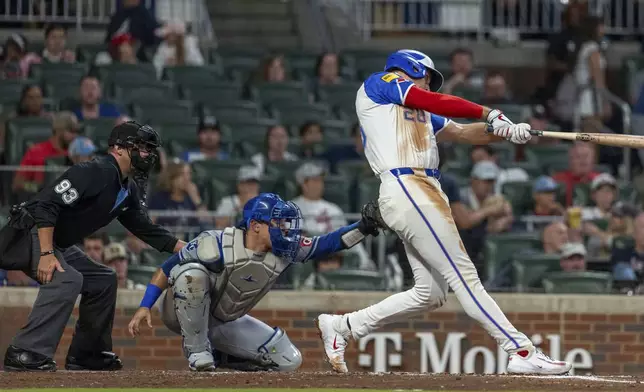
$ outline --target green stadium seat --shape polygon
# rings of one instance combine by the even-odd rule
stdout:
[[[294,178],[294,173],[301,165],[305,163],[304,161],[282,161],[280,162],[267,162],[265,170],[266,174],[283,178],[292,179]]]
[[[612,289],[612,275],[607,272],[597,272],[586,271],[582,272],[559,272],[547,274],[543,279],[542,283],[546,292],[550,294],[610,294]]]
[[[483,94],[483,92],[481,88],[470,87],[466,86],[458,86],[454,88],[452,94],[454,95],[471,101],[478,102],[480,101]]]
[[[147,265],[130,265],[128,268],[128,278],[134,282],[139,284],[146,285],[149,283],[152,277],[156,271],[158,267]]]
[[[369,74],[382,71],[383,65],[390,53],[365,49],[363,50],[353,50],[343,51],[341,55],[343,63],[357,70],[359,74],[363,77]]]
[[[296,51],[294,52],[286,53],[285,56],[290,69],[300,72],[308,76],[313,77],[315,74],[315,69],[317,62],[318,54],[308,53],[300,51]]]
[[[338,205],[342,211],[346,212],[351,211],[350,188],[352,184],[346,177],[340,176],[334,176],[330,175],[325,177],[324,183],[325,183],[323,198]]]
[[[378,272],[371,271],[343,269],[328,271],[318,273],[321,279],[322,289],[327,290],[362,291],[378,291],[386,289],[384,276]]]
[[[158,81],[157,75],[157,71],[151,63],[128,64],[114,63],[113,64],[97,67],[98,75],[102,82],[106,85],[117,82],[121,86],[131,85],[151,84]]]
[[[225,160],[221,161],[217,160],[204,160],[192,162],[191,164],[195,178],[214,178],[221,179],[225,181],[236,179],[240,167],[251,164],[249,161],[243,160]]]
[[[358,182],[358,196],[357,207],[361,206],[367,203],[372,200],[377,200],[379,195],[380,183],[380,178],[370,177],[362,180]]]
[[[18,105],[22,91],[26,85],[31,85],[38,84],[36,80],[30,79],[26,80],[12,79],[8,79],[4,80],[0,80],[0,104],[11,104]]]
[[[305,85],[303,82],[291,81],[292,82],[270,83],[261,83],[254,86],[251,90],[251,95],[255,97],[265,104],[270,104],[274,105],[280,102],[310,102],[310,98]]]
[[[262,117],[263,113],[260,107],[257,103],[250,101],[243,101],[239,100],[235,101],[221,101],[217,99],[202,103],[203,104],[204,111],[208,114],[214,115],[217,119],[219,121],[226,124],[234,123],[240,119],[258,119]]]
[[[327,119],[321,122],[325,141],[326,140],[334,140],[351,137],[351,128],[350,124],[345,121],[341,120],[335,120]]]
[[[187,87],[192,86],[210,86],[211,84],[215,85],[223,79],[223,68],[214,65],[204,66],[193,66],[186,65],[182,66],[164,67],[164,78],[173,82],[178,85]]]
[[[170,254],[163,252],[159,252],[158,250],[151,248],[146,248],[141,250],[140,257],[139,256],[140,263],[146,266],[153,266],[157,267],[161,265],[170,255]]]
[[[323,104],[314,104],[290,102],[283,102],[282,104],[272,106],[278,109],[278,118],[282,124],[289,125],[299,126],[307,122],[312,121],[321,122],[331,117],[330,108]]]
[[[219,102],[237,102],[242,100],[242,85],[239,83],[228,81],[223,81],[215,83],[196,86],[182,86],[183,95],[186,99],[190,99],[194,102],[205,103],[212,105],[214,105]]]
[[[86,136],[92,139],[99,149],[106,150],[108,146],[107,143],[110,134],[115,124],[115,119],[111,118],[97,118],[99,119],[84,120],[82,124],[84,129],[85,136]]]
[[[521,250],[532,249],[536,251],[541,251],[542,247],[541,240],[538,233],[509,233],[503,234],[488,235],[485,241],[484,248],[484,253],[485,267],[486,271],[485,276],[490,277],[496,276],[501,265],[512,259],[514,254]]]
[[[560,259],[559,255],[552,255],[540,254],[538,255],[528,256],[513,260],[512,265],[514,286],[517,291],[521,292],[540,287],[543,276],[547,273],[560,270]]]
[[[512,205],[513,213],[515,216],[519,216],[529,214],[534,204],[532,193],[532,182],[512,182],[510,183],[504,183],[502,187],[502,193]]]
[[[114,96],[126,103],[142,104],[154,102],[155,103],[163,102],[165,103],[170,102],[176,99],[177,95],[174,90],[170,85],[159,83],[155,83],[135,85],[123,85],[116,83],[113,89]]]
[[[37,117],[21,117],[12,119],[7,122],[5,150],[5,158],[10,165],[18,165],[28,147],[36,143],[41,142],[47,139],[51,136],[51,120],[47,118]]]
[[[222,63],[224,68],[227,73],[240,80],[249,76],[258,70],[265,52],[263,51],[252,51],[236,48],[230,49],[218,48],[216,52],[211,52],[210,58],[210,62],[215,64]]]
[[[350,110],[350,108],[355,108],[355,103],[357,92],[360,87],[360,84],[346,83],[332,85],[320,86],[318,90],[318,100],[328,103],[334,107],[338,107],[346,110]]]
[[[95,58],[97,54],[104,51],[108,51],[108,46],[104,43],[98,43],[96,44],[81,44],[76,47],[76,58],[78,62],[87,63],[93,63]]]
[[[30,67],[30,78],[41,80],[46,82],[50,80],[56,80],[60,81],[64,80],[68,82],[73,83],[78,86],[81,79],[88,71],[89,65],[85,63],[43,63],[41,64],[32,64]]]
[[[362,178],[369,179],[369,176],[374,175],[367,161],[365,160],[351,160],[349,161],[343,161],[339,163],[336,168],[337,173],[347,178]]]
[[[80,100],[80,89],[78,83],[68,83],[65,79],[60,80],[52,79],[43,83],[43,91],[46,96],[54,98],[58,100],[72,99],[77,101]]]
[[[471,170],[471,162],[468,158],[468,160],[459,160],[449,161],[445,163],[442,167],[441,172],[451,175],[460,177],[465,178],[469,178]]]
[[[567,163],[568,156],[569,144],[561,143],[563,144],[547,145],[530,145],[526,147],[525,152],[527,160],[536,162],[543,167],[546,168],[550,162],[565,160]]]
[[[143,122],[147,123],[154,122],[158,122],[179,123],[183,122],[188,123],[193,123],[199,120],[190,101],[169,101],[167,102],[152,102],[148,103],[140,102],[134,106],[134,110],[135,116]]]
[[[314,262],[308,262],[306,263],[297,263],[291,267],[292,271],[292,279],[293,289],[297,290],[301,289],[302,285],[305,281],[314,271]]]

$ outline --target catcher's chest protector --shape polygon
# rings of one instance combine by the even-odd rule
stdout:
[[[232,321],[247,314],[255,305],[271,288],[281,273],[289,264],[271,253],[260,256],[246,249],[244,245],[244,231],[234,228],[227,228],[223,231],[222,240],[222,247],[224,270],[217,275],[211,303],[211,315],[222,322]]]

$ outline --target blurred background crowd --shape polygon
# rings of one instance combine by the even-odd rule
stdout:
[[[149,180],[147,197],[151,218],[187,240],[203,230],[235,225],[245,201],[267,190],[294,201],[304,213],[304,228],[308,235],[325,234],[357,219],[360,206],[377,196],[379,182],[366,163],[353,101],[363,78],[383,67],[389,49],[371,45],[344,48],[331,32],[315,50],[303,44],[304,28],[288,21],[306,14],[298,1],[235,2],[231,1],[84,1],[85,10],[65,0],[35,2],[18,0],[0,2],[0,30],[5,31],[0,62],[0,215],[6,215],[10,206],[30,197],[69,166],[104,153],[111,127],[130,118],[153,125],[163,139],[160,163]],[[463,17],[486,21],[487,29],[468,30],[447,1],[372,1],[314,1],[313,20],[336,25],[355,7],[370,11],[357,20],[371,27],[359,30],[363,40],[374,41],[378,36],[450,41],[449,47],[435,50],[414,46],[432,56],[446,80],[442,90],[504,111],[512,121],[530,123],[533,129],[596,132],[637,133],[644,118],[644,58],[639,52],[644,11],[641,1],[507,0],[473,2],[475,9],[459,9]],[[526,146],[498,144],[488,146],[440,145],[442,184],[464,243],[489,291],[515,291],[638,294],[644,291],[644,215],[641,196],[644,152],[535,138]],[[401,244],[392,233],[327,259],[289,269],[280,281],[280,288],[400,290],[414,284]],[[140,289],[164,258],[116,223],[84,240],[84,250],[94,259],[116,269],[122,289]],[[519,47],[544,57],[538,77],[510,72]],[[609,72],[613,42],[630,45],[617,77]],[[505,53],[496,68],[479,59],[475,45],[488,45]],[[19,272],[0,272],[0,285],[37,285]],[[282,45],[270,44],[269,33]],[[87,3],[107,12],[93,12]]]

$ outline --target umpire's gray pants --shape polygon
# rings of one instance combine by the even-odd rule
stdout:
[[[68,355],[76,357],[82,357],[103,351],[112,351],[111,335],[116,303],[117,279],[113,270],[92,260],[75,245],[65,249],[55,248],[55,254],[65,272],[55,271],[51,282],[41,286],[26,323],[13,339],[12,345],[22,349],[36,352],[53,358],[78,296],[82,295],[80,303],[79,316]],[[37,231],[34,227],[30,233],[13,245],[7,254],[0,256],[0,268],[7,270],[21,270],[37,281],[37,270],[40,257],[40,249]]]

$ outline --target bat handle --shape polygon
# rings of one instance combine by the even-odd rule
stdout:
[[[543,135],[543,131],[541,130],[532,130],[532,129],[529,131],[532,136],[541,136]]]

